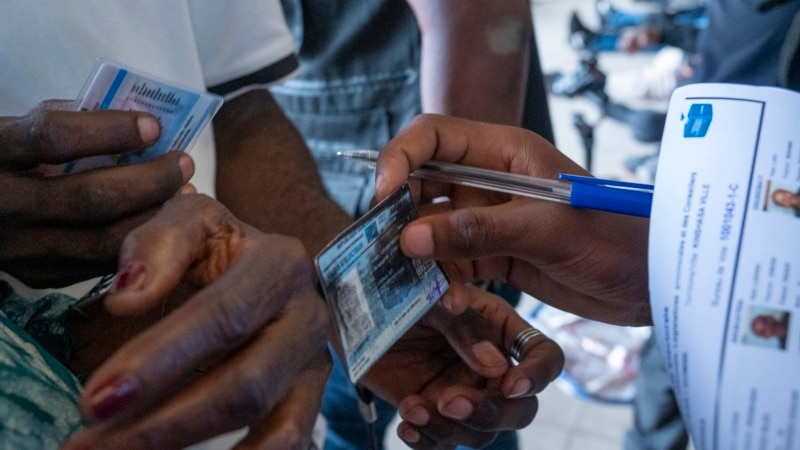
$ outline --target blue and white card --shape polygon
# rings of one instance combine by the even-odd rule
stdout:
[[[60,167],[61,173],[71,173],[98,167],[147,161],[172,150],[185,151],[189,149],[222,105],[224,99],[217,95],[181,87],[101,57],[87,80],[76,102],[76,109],[80,111],[109,110],[142,111],[153,114],[160,122],[162,130],[159,140],[153,145],[140,151],[90,157],[71,162]]]
[[[399,233],[406,224],[419,217],[407,183],[371,210],[338,236],[321,251],[315,261],[325,296],[332,313],[345,356],[345,362],[351,382],[357,382],[369,369],[443,294],[450,284],[442,268],[436,261],[411,259],[402,254],[399,245]]]

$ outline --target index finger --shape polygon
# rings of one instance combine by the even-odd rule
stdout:
[[[58,164],[89,156],[118,153],[146,148],[157,141],[161,132],[159,123],[152,115],[142,112],[109,110],[87,111],[65,111],[48,107],[40,107],[21,117],[0,117],[0,147],[4,148],[0,155],[0,168],[13,169],[21,169],[34,167],[39,164]]]
[[[404,182],[412,171],[431,159],[520,174],[547,177],[556,176],[558,172],[585,173],[581,168],[560,152],[542,137],[522,128],[478,122],[438,115],[420,115],[386,145],[379,155],[376,168],[376,199],[381,201]]]
[[[0,173],[0,191],[9,194],[0,198],[0,217],[14,217],[20,223],[39,223],[68,225],[107,224],[146,210],[162,203],[172,196],[190,179],[194,172],[194,164],[190,156],[181,152],[169,152],[152,160],[141,163],[100,168],[65,176],[44,177],[31,174],[25,175]]]

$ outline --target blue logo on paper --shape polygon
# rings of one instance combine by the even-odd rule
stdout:
[[[373,222],[366,225],[364,232],[368,242],[371,242],[377,239],[379,233],[378,232],[378,228],[376,222]]]
[[[705,136],[710,126],[713,117],[712,104],[692,104],[689,110],[687,121],[684,127],[684,138],[701,138]]]

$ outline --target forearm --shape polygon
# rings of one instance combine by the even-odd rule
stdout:
[[[422,32],[421,89],[423,112],[444,114],[490,122],[517,125],[521,123],[532,31],[532,23],[528,2],[524,0],[409,0]]]
[[[328,195],[324,189],[315,164],[301,136],[266,90],[255,90],[227,102],[222,107],[214,121],[214,127],[217,151],[217,198],[240,219],[267,233],[278,233],[299,238],[311,254],[315,254],[336,234],[350,223],[350,218]]]

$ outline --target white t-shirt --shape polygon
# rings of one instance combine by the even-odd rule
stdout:
[[[171,82],[194,89],[223,85],[228,92],[242,87],[236,80],[265,84],[287,75],[296,65],[286,63],[287,58],[293,58],[293,39],[286,25],[279,0],[186,0],[122,2],[104,0],[56,1],[34,0],[11,0],[3,2],[0,22],[0,116],[22,115],[45,99],[75,99],[99,56],[105,57]],[[192,181],[201,192],[213,194],[214,154],[212,132],[204,132],[190,152],[198,169]]]
[[[3,2],[0,17],[0,116],[21,116],[46,99],[75,99],[99,57],[105,57],[157,77],[189,88],[204,90],[207,86],[223,88],[217,93],[230,94],[248,85],[270,83],[288,75],[297,66],[293,51],[293,38],[287,26],[279,0],[186,0],[123,2],[103,0],[77,0],[65,2],[40,0],[11,0]],[[214,196],[215,157],[212,126],[197,139],[190,153],[195,162],[196,172],[191,181],[199,191]],[[0,279],[8,279],[21,295],[32,296],[45,293],[30,291],[7,275],[0,272]],[[79,297],[94,285],[92,281],[62,291]]]
[[[49,1],[41,0],[9,0],[2,3],[0,14],[0,116],[21,116],[46,99],[75,99],[99,57],[105,57],[140,71],[183,86],[200,90],[213,86],[215,92],[230,97],[252,86],[269,84],[287,76],[297,68],[293,38],[287,27],[279,0],[145,0],[139,2],[99,0]],[[213,134],[210,127],[197,141],[190,153],[197,166],[192,181],[201,192],[213,195],[215,162]],[[225,448],[236,440],[234,434],[195,448]],[[71,295],[82,295],[81,291],[91,287],[92,283],[84,283],[69,290]],[[22,295],[33,296],[37,294],[10,279]]]

